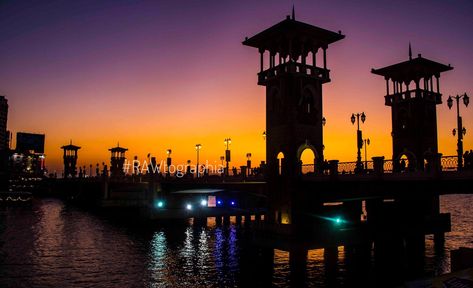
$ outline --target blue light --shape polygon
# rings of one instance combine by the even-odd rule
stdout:
[[[164,201],[160,200],[155,200],[154,204],[155,208],[163,208],[164,206]]]
[[[200,206],[206,206],[207,205],[207,201],[203,199],[203,201],[202,199],[200,204],[202,205]]]
[[[337,217],[333,218],[333,221],[335,225],[340,225],[344,223],[344,220],[340,217]]]
[[[191,204],[187,204],[186,207],[187,210],[192,210],[192,205]]]
[[[231,201],[231,205],[234,206],[235,206],[235,201]]]
[[[222,203],[221,199],[220,201],[219,199],[217,202],[217,205],[221,205]]]

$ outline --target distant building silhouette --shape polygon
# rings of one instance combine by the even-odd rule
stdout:
[[[7,128],[8,108],[8,102],[5,96],[0,96],[0,150],[5,150],[9,148],[8,144],[9,140],[9,133],[7,133]]]
[[[77,163],[78,155],[78,151],[81,147],[73,145],[71,140],[69,145],[65,145],[60,148],[64,150],[63,158],[64,164],[64,178],[71,177],[76,177],[77,171],[76,165]]]
[[[121,147],[120,148],[119,143],[118,143],[116,147],[110,148],[109,150],[111,153],[111,163],[110,167],[111,177],[115,177],[124,176],[125,174],[123,168],[125,160],[125,152],[129,149]]]
[[[385,105],[391,107],[392,115],[392,133],[394,169],[399,171],[401,158],[404,154],[408,160],[408,169],[424,170],[424,160],[431,161],[431,157],[438,154],[437,123],[436,106],[442,102],[439,84],[440,73],[454,69],[450,65],[446,65],[424,58],[419,54],[417,58],[413,59],[411,49],[409,44],[409,60],[379,69],[372,69],[372,73],[383,76],[386,81],[386,88]]]

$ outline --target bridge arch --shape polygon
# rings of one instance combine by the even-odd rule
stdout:
[[[314,146],[307,142],[301,145],[300,145],[297,151],[296,158],[299,162],[301,166],[301,173],[304,174],[311,173],[315,173],[316,171],[316,167],[318,156],[317,151]]]
[[[284,154],[283,152],[279,152],[277,155],[278,171],[278,175],[282,175],[283,171]]]
[[[405,150],[399,154],[394,160],[395,170],[395,172],[402,172],[413,171],[416,169],[417,161],[416,156],[412,152],[408,150]]]

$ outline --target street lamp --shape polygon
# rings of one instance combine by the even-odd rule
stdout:
[[[201,150],[202,146],[201,144],[196,144],[195,146],[197,154],[196,169],[196,176],[198,179],[199,175],[199,151]]]
[[[231,160],[231,154],[229,148],[229,147],[231,143],[231,138],[226,138],[224,139],[224,143],[226,146],[225,154],[226,166],[225,175],[228,176],[229,170],[229,163]]]
[[[369,138],[362,140],[364,141],[365,153],[365,170],[368,170],[367,157],[367,146],[370,145],[370,139]]]
[[[172,163],[171,155],[172,151],[171,149],[167,149],[166,151],[167,157],[167,163],[166,161],[167,169],[167,174],[169,177],[170,173],[170,167]]]
[[[458,170],[461,170],[463,165],[462,166],[463,148],[463,137],[466,133],[466,129],[462,124],[462,119],[459,112],[460,108],[460,99],[463,99],[463,104],[467,107],[469,103],[469,97],[465,92],[463,95],[449,96],[447,103],[449,109],[453,108],[453,97],[456,101],[457,123],[457,129],[453,129],[452,133],[453,135],[458,134],[457,143],[457,154]]]
[[[248,175],[251,175],[250,171],[251,169],[251,159],[252,155],[251,153],[247,153],[246,155],[247,161],[247,171]]]
[[[224,164],[225,156],[220,156],[221,166],[222,169],[224,166]],[[221,174],[224,175],[224,173]]]
[[[352,113],[352,115],[350,119],[352,124],[355,124],[355,120],[357,123],[357,159],[355,171],[357,173],[361,172],[363,170],[363,166],[361,158],[361,149],[363,145],[362,132],[360,129],[360,117],[363,124],[366,120],[366,116],[364,112],[361,113]]]

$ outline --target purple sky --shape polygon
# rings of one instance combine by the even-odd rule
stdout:
[[[328,121],[325,131],[326,157],[348,161],[354,158],[355,134],[348,118],[352,112],[365,111],[369,117],[363,129],[372,137],[371,153],[390,157],[390,110],[384,106],[384,80],[370,73],[371,69],[407,60],[409,40],[412,44],[414,56],[421,52],[424,57],[454,66],[454,70],[443,75],[440,86],[444,96],[473,91],[473,35],[473,1],[467,1],[252,1],[0,1],[0,94],[8,96],[10,108],[8,128],[14,132],[22,131],[46,133],[46,152],[51,166],[59,168],[61,154],[58,147],[72,139],[83,147],[80,162],[104,161],[108,154],[106,149],[120,141],[135,155],[142,156],[157,149],[161,154],[169,146],[178,147],[183,160],[193,155],[193,144],[200,142],[210,147],[229,135],[236,140],[234,149],[243,163],[245,152],[253,152],[256,161],[264,159],[264,143],[259,139],[264,127],[264,89],[255,85],[258,66],[258,52],[241,44],[242,40],[284,19],[295,3],[296,19],[334,31],[342,30],[347,38],[329,48],[328,59],[333,81],[324,87],[324,112]],[[438,108],[440,152],[451,155],[455,153],[455,141],[450,132],[455,125],[455,114],[444,106]],[[473,148],[473,109],[461,107],[468,132],[464,143],[467,149]],[[207,148],[205,158],[218,159],[222,151],[213,153]],[[197,134],[194,123],[197,118],[200,125]]]

